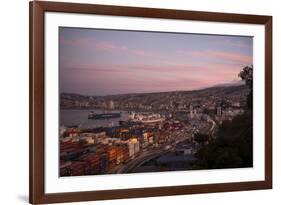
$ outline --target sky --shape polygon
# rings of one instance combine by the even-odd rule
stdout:
[[[59,32],[59,61],[60,83],[60,92],[74,93],[87,95],[100,96],[131,93],[144,93],[189,90],[194,90],[227,83],[236,83],[240,81],[238,74],[245,66],[253,64],[253,38],[248,36],[233,36],[211,35],[155,32],[127,31],[60,27]]]

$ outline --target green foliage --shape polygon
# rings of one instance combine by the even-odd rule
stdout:
[[[245,66],[238,76],[245,81],[246,85],[249,87],[250,91],[247,97],[247,108],[244,114],[236,117],[231,121],[224,121],[220,126],[216,134],[215,139],[211,140],[208,145],[201,147],[195,155],[197,159],[193,167],[195,169],[211,169],[228,168],[249,167],[253,167],[253,132],[252,134],[253,126],[252,124],[253,120],[252,112],[253,104],[253,66]]]
[[[194,136],[194,140],[198,143],[201,144],[207,141],[209,137],[207,134],[196,133]]]
[[[253,105],[253,65],[251,66],[247,66],[243,68],[243,69],[238,75],[241,79],[245,81],[246,85],[249,87],[250,91],[250,92],[247,97],[247,101],[248,109],[252,109]]]
[[[210,169],[229,168],[248,167],[252,167],[253,157],[253,152],[252,145],[253,147],[252,130],[252,116],[251,112],[247,112],[244,114],[236,117],[231,121],[224,121],[220,126],[216,134],[216,138],[210,141],[209,144],[202,147],[199,150],[194,156],[198,159],[195,163],[193,167],[195,169]]]
[[[238,75],[241,79],[245,81],[246,85],[248,85],[251,89],[253,85],[253,66],[247,66],[243,68],[243,69]]]

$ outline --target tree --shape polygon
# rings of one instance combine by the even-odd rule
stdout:
[[[245,66],[241,72],[240,70],[240,73],[238,75],[241,79],[245,81],[246,85],[248,85],[251,89],[253,86],[253,66],[246,66],[246,68]]]
[[[246,85],[249,87],[250,91],[247,97],[247,105],[248,109],[252,110],[253,106],[253,65],[251,66],[247,66],[243,68],[243,69],[238,75],[244,82],[245,80]]]
[[[195,155],[197,159],[193,166],[193,169],[209,169],[228,168],[249,167],[253,166],[253,122],[252,118],[253,98],[253,66],[245,66],[238,76],[243,80],[244,80],[250,91],[247,97],[247,108],[243,114],[235,117],[230,121],[224,121],[219,127],[215,134],[215,138],[209,141],[208,145],[201,146]],[[199,136],[198,140],[202,141],[202,136]]]
[[[206,134],[203,134],[197,133],[194,135],[194,139],[197,143],[202,144],[206,142],[209,138],[210,137]]]
[[[209,141],[208,145],[205,145],[200,148],[195,155],[197,159],[192,169],[208,169],[231,168],[248,167],[252,167],[253,159],[252,152],[253,154],[252,128],[252,123],[250,113],[251,112],[247,112],[242,115],[236,117],[231,121],[225,121],[220,125],[216,134],[216,138]]]

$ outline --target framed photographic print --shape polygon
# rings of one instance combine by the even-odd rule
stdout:
[[[268,16],[144,8],[34,1],[30,3],[30,202],[34,204],[173,195],[262,189],[271,189],[272,182],[272,17]]]

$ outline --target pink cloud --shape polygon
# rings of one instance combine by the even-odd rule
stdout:
[[[194,57],[207,58],[211,58],[215,59],[228,61],[240,63],[247,65],[252,64],[252,56],[244,55],[236,53],[227,52],[215,51],[196,51],[191,53]]]
[[[116,65],[112,66],[98,65],[66,65],[68,66],[64,66],[60,68],[65,70],[63,71],[71,70],[75,70],[79,71],[79,70],[83,72],[89,72],[93,74],[98,73],[118,73],[129,72],[129,69],[128,71],[127,67]]]
[[[178,90],[190,90],[208,87],[219,84],[232,82],[235,77],[238,81],[238,72],[242,69],[238,66],[217,64],[208,64],[200,66],[184,65],[164,66],[142,65],[88,65],[86,64],[79,67],[71,66],[62,68],[64,73],[63,81],[68,85],[68,87],[75,88],[75,86],[82,87],[89,90],[96,88],[102,89],[102,94],[112,93],[112,89],[116,93],[145,92],[154,92]]]
[[[160,57],[156,52],[146,51],[145,50],[129,48],[123,45],[118,44],[108,41],[98,41],[93,38],[83,39],[78,39],[72,40],[74,39],[69,39],[61,38],[61,43],[64,44],[74,46],[90,48],[95,48],[103,51],[116,52],[121,52],[126,53],[130,55],[146,57]]]
[[[219,42],[224,45],[228,45],[230,46],[239,48],[244,49],[250,49],[251,47],[251,45],[243,43],[244,42],[238,41],[234,41],[230,39],[226,39],[222,41]]]
[[[227,64],[219,63],[209,63],[193,64],[189,63],[191,64],[173,65],[165,65],[161,66],[155,65],[137,65],[127,66],[138,70],[140,70],[149,72],[170,73],[194,74],[198,73],[199,74],[207,73],[210,74],[214,73],[218,74],[238,73],[241,69],[242,71],[242,67],[238,65]]]
[[[158,75],[158,76],[165,75],[172,76],[176,75],[180,77],[183,76],[192,76],[209,78],[211,76],[220,76],[220,78],[226,78],[231,77],[231,79],[236,78],[242,67],[238,65],[225,64],[213,63],[208,63],[197,65],[192,64],[176,65],[143,65],[120,65],[116,64],[110,65],[111,64],[106,65],[106,64],[102,65],[90,64],[81,64],[72,62],[65,65],[61,68],[66,69],[74,69],[84,71],[88,71],[94,73],[121,73],[136,74],[136,73],[144,75]]]

